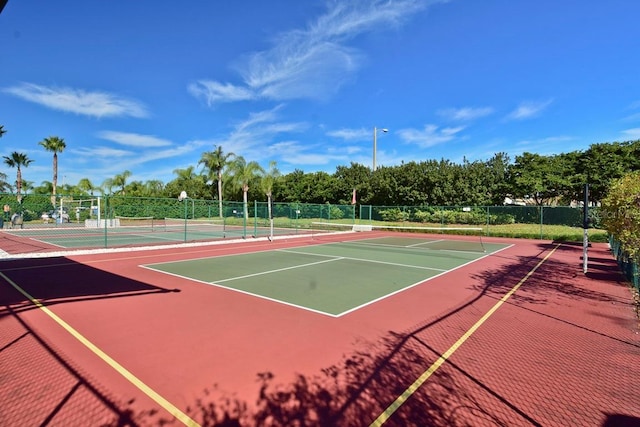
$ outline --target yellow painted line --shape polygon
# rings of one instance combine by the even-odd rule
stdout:
[[[199,427],[199,424],[143,382],[81,334],[71,326],[24,290],[4,274],[0,271],[0,276],[4,279],[29,300],[86,347],[110,366],[131,383],[186,426],[193,427]]]
[[[444,353],[423,373],[390,405],[370,424],[370,427],[378,427],[383,425],[401,405],[405,403],[429,378],[433,374],[437,371],[444,362],[448,360],[463,343],[503,304],[527,281],[543,263],[547,261],[558,248],[560,243],[552,250],[507,293],[484,315],[468,330]]]

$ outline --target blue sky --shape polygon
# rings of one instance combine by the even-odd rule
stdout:
[[[296,169],[334,173],[336,165],[372,164],[373,127],[389,129],[377,137],[377,165],[390,165],[430,159],[486,160],[501,151],[513,157],[525,151],[549,154],[585,149],[593,143],[640,139],[640,33],[638,26],[640,2],[628,0],[344,0],[148,1],[10,0],[0,16],[0,123],[8,131],[0,141],[0,156],[16,151],[25,153],[34,161],[22,174],[36,185],[52,178],[52,156],[37,143],[51,134],[65,139],[68,148],[59,156],[59,183],[73,184],[85,177],[97,184],[126,170],[133,172],[130,180],[174,179],[174,169],[197,165],[202,153],[218,146],[266,166],[274,159],[284,174]],[[0,165],[11,179],[16,172]]]

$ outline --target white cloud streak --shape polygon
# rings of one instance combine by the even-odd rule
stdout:
[[[524,102],[520,104],[517,108],[507,115],[506,120],[524,120],[532,118],[537,116],[553,102],[553,100],[546,100],[548,101],[534,102]]]
[[[373,131],[372,129],[370,130],[362,128],[358,129],[348,129],[344,128],[338,130],[327,132],[327,135],[334,138],[342,139],[346,141],[360,141],[370,139],[372,139]]]
[[[112,131],[103,131],[96,134],[99,138],[111,141],[122,145],[145,148],[162,147],[172,145],[171,141],[153,136],[134,133],[128,133]]]
[[[410,129],[403,129],[398,132],[399,136],[404,142],[417,145],[422,148],[426,148],[442,144],[454,140],[465,127],[464,126],[456,127],[448,127],[440,129],[435,125],[429,124],[425,126],[424,130]]]
[[[3,92],[13,95],[29,102],[35,103],[51,109],[99,118],[108,117],[127,117],[144,118],[149,116],[147,109],[142,103],[112,94],[98,91],[89,92],[79,89],[64,87],[50,87],[29,83],[23,83],[19,85],[5,88]]]
[[[640,139],[640,128],[633,128],[631,129],[627,129],[623,131],[622,132],[623,137],[632,140],[636,140]]]
[[[348,45],[349,40],[366,33],[400,25],[412,16],[436,3],[444,3],[449,0],[357,0],[346,2],[330,1],[327,12],[305,28],[292,30],[281,34],[276,38],[271,49],[249,54],[237,68],[243,80],[242,84],[223,83],[211,80],[200,80],[187,86],[189,93],[211,105],[217,103],[256,99],[287,100],[304,98],[327,99],[337,92],[362,65],[364,54]]]
[[[439,109],[438,114],[448,120],[455,121],[469,121],[484,117],[493,114],[494,110],[490,107],[482,107],[478,108],[468,107],[463,107],[461,108],[452,108],[440,110]]]

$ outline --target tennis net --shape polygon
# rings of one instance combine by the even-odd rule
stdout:
[[[312,227],[312,239],[326,242],[338,242],[400,248],[451,251],[487,252],[482,239],[484,229],[473,227],[430,227],[358,224],[347,224],[324,222],[313,222]]]
[[[195,219],[173,218],[164,218],[164,220],[159,220],[160,225],[158,228],[164,231],[184,231],[186,229],[191,232],[201,232],[205,233],[212,232],[225,232],[225,225],[223,220],[219,219]]]
[[[159,225],[157,220],[150,216],[148,217],[137,217],[115,216],[113,224],[116,227],[139,228],[142,230],[153,230]]]

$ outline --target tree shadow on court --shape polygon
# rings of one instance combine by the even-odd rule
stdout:
[[[248,400],[218,386],[205,391],[202,397],[187,409],[188,414],[204,426],[358,426],[369,425],[411,386],[412,393],[384,424],[388,426],[466,426],[480,423],[492,425],[540,425],[531,415],[450,360],[432,373],[428,381],[412,386],[443,354],[446,348],[436,348],[432,341],[442,342],[437,337],[444,332],[440,326],[444,321],[476,311],[475,305],[500,281],[488,276],[480,289],[469,299],[441,316],[430,318],[406,331],[388,333],[377,342],[359,343],[357,349],[335,364],[311,375],[297,374],[292,382],[282,383],[269,371],[257,374],[260,390],[255,400]],[[527,266],[517,266],[526,274],[537,257],[531,257]],[[174,424],[170,419],[160,419],[159,424]],[[456,336],[463,332],[454,327]]]
[[[529,273],[545,253],[555,246],[541,244],[538,253],[528,257],[514,257],[500,266],[475,275],[475,294],[468,300],[438,317],[429,319],[404,332],[390,332],[378,341],[358,345],[358,349],[347,355],[337,363],[311,375],[297,374],[292,382],[280,382],[270,371],[257,374],[260,391],[254,400],[248,400],[215,385],[187,409],[189,414],[204,426],[368,426],[410,387],[412,393],[385,422],[385,426],[417,426],[524,425],[538,426],[544,423],[450,359],[446,360],[425,382],[414,384],[443,354],[446,348],[437,348],[438,335],[446,332],[445,321],[467,316],[477,318],[480,307],[475,305],[482,300],[486,310],[486,298],[499,299]],[[591,299],[598,301],[617,301],[616,297],[573,284],[576,265],[568,268],[566,264],[549,259],[545,263],[546,272],[541,278],[530,276],[526,283],[527,292],[523,297],[517,293],[511,297],[536,304],[547,304],[554,294]],[[635,422],[636,418],[619,415],[607,417],[606,427],[622,419]],[[171,420],[161,419],[159,424],[174,424]],[[459,325],[452,333],[460,335]]]
[[[602,290],[585,287],[584,282],[585,278],[616,283],[625,286],[624,279],[612,258],[607,258],[599,256],[588,258],[588,272],[583,274],[582,256],[576,250],[574,246],[563,243],[555,244],[539,244],[540,251],[547,251],[557,247],[556,252],[560,254],[569,250],[574,260],[571,264],[552,258],[545,261],[543,267],[544,273],[533,275],[527,279],[520,291],[512,296],[511,300],[516,303],[524,302],[534,304],[547,304],[551,298],[555,300],[560,296],[571,298],[582,298],[600,302],[625,303],[619,297],[609,294]],[[526,275],[539,260],[529,257],[518,257],[514,262],[504,268],[490,269],[473,277],[479,282],[478,288],[484,287],[486,282],[493,282],[488,289],[490,294],[500,297],[515,285],[514,278],[520,279]]]
[[[187,408],[186,412],[201,425],[206,427],[267,426],[367,426],[381,414],[438,360],[448,348],[439,338],[443,334],[451,334],[447,341],[452,341],[466,330],[465,323],[458,323],[460,317],[477,319],[478,313],[486,311],[486,298],[499,299],[533,268],[552,245],[541,245],[538,253],[529,257],[513,257],[499,266],[474,275],[474,295],[437,317],[426,317],[422,322],[404,331],[391,331],[375,342],[358,343],[356,349],[331,366],[311,374],[297,374],[292,381],[284,381],[268,371],[255,374],[260,389],[255,397],[239,396],[235,392],[215,383]],[[463,426],[479,424],[488,425],[542,425],[534,416],[472,374],[452,359],[448,359],[424,382],[412,388],[412,394],[386,422],[385,426]],[[549,259],[545,264],[554,275],[545,274],[543,280],[533,276],[528,279],[524,291],[513,296],[515,303],[547,304],[557,291],[568,297],[591,298],[598,301],[616,301],[614,296],[562,283],[570,282],[575,269]],[[155,411],[137,412],[131,409],[132,402],[117,404],[83,375],[77,373],[77,380],[112,418],[104,426],[143,425],[180,425],[178,421]],[[49,298],[52,303],[76,298],[113,297],[111,293],[91,294],[78,290]],[[148,287],[122,283],[122,293],[151,291]],[[63,397],[57,401],[61,411],[71,399]],[[14,304],[20,304],[20,298],[14,298]],[[18,312],[8,312],[12,316],[19,316]],[[47,295],[43,289],[38,295]],[[48,353],[57,353],[53,348]],[[454,326],[447,326],[450,320]]]
[[[8,425],[93,425],[138,426],[140,420],[153,418],[157,410],[133,411],[134,400],[119,401],[94,379],[77,366],[72,355],[61,352],[50,339],[45,339],[32,324],[29,312],[38,307],[22,293],[13,287],[12,283],[18,286],[40,303],[49,307],[56,304],[70,304],[80,301],[138,296],[153,293],[165,293],[173,291],[126,278],[63,258],[45,258],[38,259],[3,261],[0,267],[3,283],[0,287],[0,389],[0,420]]]

